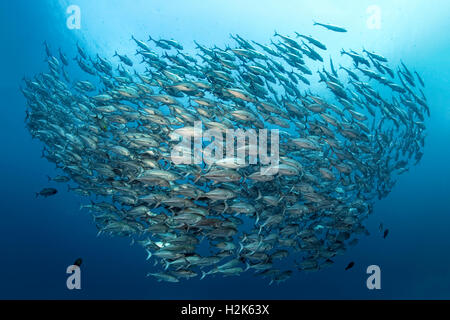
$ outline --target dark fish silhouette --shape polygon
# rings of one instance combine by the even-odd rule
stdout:
[[[347,270],[351,269],[354,265],[355,264],[353,261],[351,262],[346,266],[345,270]]]
[[[389,232],[389,229],[387,229],[384,231],[383,238],[385,239],[387,236]]]
[[[40,191],[41,192],[36,192],[36,197],[40,196],[47,197],[55,195],[58,191],[56,189],[52,188],[45,188]]]
[[[80,267],[82,263],[82,258],[79,258],[75,260],[74,265],[78,265],[76,266]]]

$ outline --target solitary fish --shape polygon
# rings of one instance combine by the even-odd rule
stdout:
[[[74,265],[78,265],[76,266],[80,267],[82,263],[82,258],[79,258],[75,260]]]
[[[351,269],[354,265],[355,264],[353,261],[351,262],[346,266],[345,270],[347,270]]]
[[[36,197],[40,196],[47,197],[55,195],[58,191],[56,189],[52,188],[45,188],[40,191],[41,192],[36,192]]]
[[[314,22],[313,26],[314,25],[317,25],[325,27],[327,29],[332,30],[330,31],[341,32],[347,32],[347,30],[343,28],[340,27],[327,24],[317,23],[319,22]]]
[[[389,232],[389,229],[387,229],[384,231],[383,238],[385,239],[387,236]]]

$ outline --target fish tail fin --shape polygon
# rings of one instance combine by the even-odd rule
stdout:
[[[290,194],[295,188],[295,186],[292,186],[288,193]],[[285,197],[284,196],[283,194],[283,197],[280,198],[280,200]]]
[[[250,265],[247,261],[246,264],[246,269],[245,267],[244,272],[250,269]]]
[[[256,201],[261,199],[262,197],[260,190],[258,188],[258,195],[256,199],[255,198]]]
[[[199,175],[197,175],[196,179],[194,181],[195,184],[202,176],[200,173]]]
[[[112,56],[115,56],[113,57],[118,56],[118,54],[116,50],[114,55]]]
[[[146,249],[148,255],[147,256],[146,260],[149,260],[151,258],[152,254],[150,250]]]
[[[164,269],[165,270],[169,269],[167,268],[172,264],[170,262],[165,261],[164,264],[165,262]]]
[[[200,280],[204,279],[206,275],[207,275],[209,274],[203,271],[200,272],[202,272],[202,276],[201,276]]]
[[[244,247],[241,241],[239,244],[240,245],[240,249],[239,249],[238,253],[239,255],[241,251],[242,251]]]
[[[259,221],[260,217],[259,216],[258,211],[256,211],[256,215],[257,217],[255,221],[255,226]]]
[[[225,206],[223,212],[222,210],[222,214],[223,214],[227,211],[229,207],[226,201],[226,199],[224,202]]]
[[[279,35],[275,29],[274,32],[274,36],[278,36]]]
[[[152,41],[153,40],[151,36],[149,35],[148,41]]]
[[[340,54],[341,52],[341,56],[342,55],[346,53],[344,49],[341,49]]]
[[[48,174],[47,177],[49,183],[52,179]]]

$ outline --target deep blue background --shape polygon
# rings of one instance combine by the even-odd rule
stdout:
[[[293,299],[304,298],[450,298],[450,209],[449,170],[450,77],[449,4],[447,0],[435,1],[432,7],[424,1],[396,1],[394,6],[388,1],[377,1],[383,13],[381,30],[369,30],[366,25],[366,7],[374,3],[363,1],[283,1],[217,1],[206,5],[206,1],[72,1],[82,8],[82,30],[68,30],[65,25],[65,9],[69,3],[65,1],[32,1],[21,0],[0,2],[1,62],[0,91],[1,101],[0,140],[0,298],[122,298],[126,299],[213,298]],[[135,47],[129,40],[131,33],[145,40],[148,34],[178,39],[188,50],[193,48],[192,39],[205,44],[222,44],[228,41],[228,34],[237,32],[246,37],[266,43],[275,29],[283,34],[297,31],[316,36],[326,43],[333,58],[341,47],[374,50],[397,62],[401,59],[418,70],[426,81],[426,94],[432,111],[423,161],[402,176],[390,195],[376,204],[375,211],[368,221],[368,227],[372,235],[361,239],[358,245],[336,260],[332,268],[314,273],[298,273],[289,281],[278,286],[269,286],[267,282],[247,274],[237,277],[185,281],[177,284],[159,283],[144,276],[151,267],[145,260],[145,252],[127,239],[96,237],[96,229],[87,213],[79,210],[82,199],[59,186],[60,194],[48,199],[34,198],[35,192],[48,185],[46,175],[55,175],[55,167],[40,157],[42,144],[32,139],[24,127],[25,101],[18,89],[24,75],[28,77],[46,70],[42,41],[47,40],[54,51],[60,46],[73,58],[75,41],[79,41],[89,50],[111,56],[115,49],[132,53]],[[79,257],[83,258],[81,291],[67,291],[65,268]],[[380,265],[382,273],[382,291],[369,291],[366,287],[366,267],[372,264]],[[347,26],[349,33],[342,35],[312,27],[312,19]],[[377,229],[381,221],[391,230],[388,238],[383,240]],[[343,269],[350,260],[356,261],[355,267],[345,273]]]

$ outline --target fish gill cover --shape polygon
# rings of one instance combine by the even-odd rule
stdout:
[[[251,269],[257,275],[279,284],[290,277],[294,269],[313,271],[332,265],[334,256],[344,254],[347,246],[356,244],[359,236],[368,233],[362,222],[372,213],[374,200],[388,196],[398,176],[420,161],[425,137],[424,117],[430,114],[422,88],[424,84],[418,73],[410,69],[402,62],[393,67],[383,55],[364,50],[360,52],[342,49],[341,54],[348,56],[348,66],[334,66],[331,58],[324,61],[321,54],[328,49],[319,40],[297,33],[295,37],[275,33],[269,44],[261,44],[235,35],[233,47],[210,47],[196,43],[196,52],[185,52],[182,45],[173,40],[150,38],[146,41],[133,38],[142,71],[133,70],[139,62],[117,52],[114,57],[90,56],[77,44],[78,54],[72,61],[60,49],[56,53],[45,43],[49,70],[25,81],[22,91],[27,101],[26,125],[31,135],[44,143],[43,156],[56,165],[63,174],[53,178],[55,182],[77,184],[68,189],[90,199],[90,203],[82,206],[90,211],[99,233],[131,238],[145,249],[158,270],[148,274],[161,281],[177,282],[182,278],[238,275]],[[251,154],[250,150],[261,150],[261,135],[243,146],[230,156],[205,158],[207,147],[214,144],[216,156],[225,147],[235,148],[235,139],[223,141],[221,135],[237,129],[247,133],[269,129],[272,140],[267,138],[263,154]],[[67,71],[70,64],[79,65],[78,80]],[[215,139],[205,139],[202,129],[213,129]],[[342,28],[316,23],[332,31],[347,32]],[[181,161],[174,149],[188,154],[186,162]],[[269,166],[261,158],[276,156],[276,161]],[[38,195],[51,196],[57,191],[45,189]],[[191,138],[198,143],[191,154]],[[180,140],[190,142],[180,148]]]

